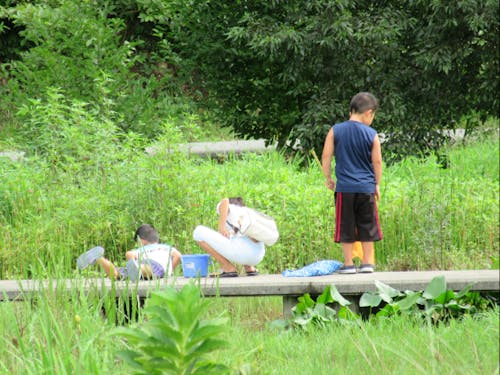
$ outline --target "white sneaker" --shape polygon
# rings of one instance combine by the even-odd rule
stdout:
[[[362,273],[373,273],[374,271],[374,265],[370,264],[361,264],[360,269],[359,267],[359,272]]]
[[[97,246],[80,255],[77,260],[77,265],[79,269],[83,269],[91,265],[95,264],[96,260],[104,256],[104,248]]]
[[[357,271],[355,265],[352,265],[348,266],[342,266],[339,270],[338,272],[341,274],[355,274]]]
[[[132,282],[136,282],[140,277],[139,272],[140,274],[140,268],[138,262],[134,259],[129,259],[126,263],[126,273],[129,278]]]

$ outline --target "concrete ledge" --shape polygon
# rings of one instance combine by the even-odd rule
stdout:
[[[3,158],[7,158],[11,160],[12,161],[20,161],[24,160],[25,154],[25,152],[23,151],[1,151],[0,154],[0,159]]]
[[[129,296],[134,292],[140,297],[146,298],[151,291],[169,286],[173,286],[179,289],[189,282],[199,283],[202,294],[208,296],[298,296],[308,293],[312,295],[320,295],[328,285],[335,285],[341,294],[348,296],[359,296],[367,291],[376,291],[375,280],[380,281],[398,290],[403,291],[407,290],[418,291],[424,290],[429,283],[435,276],[443,275],[447,283],[447,288],[457,291],[470,284],[474,284],[471,289],[476,291],[499,292],[500,288],[500,275],[499,270],[465,270],[463,271],[426,271],[404,272],[378,272],[371,274],[342,275],[336,274],[317,277],[299,277],[291,278],[280,275],[261,275],[253,277],[224,278],[222,279],[212,278],[190,279],[182,277],[149,281],[141,281],[136,284],[125,281],[114,282],[104,278],[95,279],[33,280],[6,280],[0,281],[0,300],[23,300],[42,291],[59,291],[69,293],[93,291],[101,295],[112,292],[117,296]]]
[[[202,142],[183,144],[179,144],[176,150],[190,154],[194,154],[202,156],[208,156],[213,157],[218,155],[239,154],[249,152],[259,153],[276,150],[276,145],[265,146],[265,140],[261,139],[258,140],[241,140],[233,141],[211,142]],[[154,147],[147,147],[145,151],[150,155],[154,155],[163,152],[169,153],[173,150],[166,149],[162,149],[152,146]]]

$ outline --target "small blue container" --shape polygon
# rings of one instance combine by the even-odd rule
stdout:
[[[208,268],[210,255],[208,254],[193,254],[189,255],[182,255],[182,263],[183,273],[184,277],[188,278],[193,277],[206,277],[208,272]]]

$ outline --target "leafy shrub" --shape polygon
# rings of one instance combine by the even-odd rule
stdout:
[[[209,353],[227,347],[227,342],[218,338],[227,328],[227,318],[203,319],[203,314],[207,306],[206,301],[200,301],[200,290],[192,283],[185,286],[178,292],[173,288],[168,288],[160,292],[154,292],[147,301],[144,311],[147,319],[141,326],[117,329],[117,333],[128,341],[130,349],[121,351],[119,355],[136,373],[151,374],[213,374],[228,373],[228,368],[224,365],[210,360]]]
[[[34,153],[42,155],[48,162],[57,168],[78,170],[85,168],[101,168],[111,164],[111,161],[116,154],[119,132],[114,123],[109,119],[99,116],[98,109],[88,104],[75,100],[66,100],[64,94],[61,90],[51,89],[47,92],[47,97],[45,101],[38,99],[31,99],[29,105],[24,105],[18,113],[24,117],[23,129],[26,134],[26,139],[32,139],[30,145]]]
[[[437,3],[426,1],[380,2],[366,1],[276,1],[258,0],[216,4],[203,0],[173,1],[161,8],[156,1],[142,1],[151,20],[166,19],[172,20],[166,26],[161,21],[156,24],[173,44],[180,47],[178,53],[183,59],[181,67],[189,72],[189,84],[206,93],[202,98],[218,117],[220,122],[233,128],[239,135],[277,141],[283,146],[298,139],[303,150],[321,150],[328,127],[347,118],[350,98],[359,91],[371,91],[382,101],[374,127],[391,136],[387,141],[386,154],[394,159],[401,155],[418,155],[429,150],[437,150],[443,143],[442,129],[455,128],[462,117],[475,110],[482,115],[497,115],[497,76],[496,38],[499,22],[496,16],[498,4],[492,0],[479,2],[472,0],[450,3]],[[481,121],[471,121],[468,127],[473,128]]]
[[[323,328],[327,325],[335,322],[344,321],[344,322],[358,319],[358,316],[349,309],[350,302],[343,297],[338,291],[334,284],[326,287],[320,296],[314,301],[308,293],[298,298],[298,304],[292,308],[292,318],[287,320],[276,320],[269,325],[274,328],[297,328],[306,330],[311,326]],[[338,311],[330,306],[335,303],[339,305]]]
[[[11,95],[22,95],[26,98],[35,98],[50,87],[57,87],[63,89],[69,97],[99,104],[103,98],[101,90],[96,90],[96,82],[109,77],[114,84],[108,88],[112,92],[125,83],[120,79],[128,76],[128,72],[134,61],[131,57],[133,46],[128,43],[121,43],[120,34],[124,26],[121,19],[109,17],[109,12],[104,5],[99,6],[93,1],[76,2],[62,0],[60,1],[42,1],[34,3],[21,2],[5,10],[6,16],[21,30],[19,34],[22,39],[21,43],[31,47],[21,53],[21,60],[12,60],[8,66],[10,75],[7,90]]]
[[[435,324],[468,315],[474,315],[494,306],[494,301],[481,296],[479,292],[470,292],[471,284],[457,293],[446,288],[446,281],[444,276],[435,276],[423,291],[409,291],[401,292],[375,279],[376,292],[365,292],[360,298],[358,307],[365,307],[376,308],[383,305],[376,313],[376,317],[390,317],[401,314],[411,315],[418,318],[424,317],[430,323]],[[349,323],[359,320],[360,316],[350,310],[351,302],[345,299],[333,284],[326,287],[320,296],[315,300],[307,293],[298,298],[298,303],[292,309],[292,317],[288,319],[280,319],[274,321],[269,325],[273,328],[284,329],[296,329],[307,330],[311,327],[323,328],[333,323]],[[333,303],[338,305],[337,311],[332,307]]]
[[[170,70],[164,60],[147,61],[148,51],[142,53],[137,50],[143,43],[142,36],[135,36],[136,40],[126,40],[130,35],[125,24],[126,14],[136,14],[136,9],[129,9],[121,1],[119,5],[112,1],[76,1],[69,0],[47,1],[43,0],[35,2],[17,2],[9,6],[0,7],[0,20],[12,26],[9,37],[17,36],[17,49],[9,54],[10,60],[0,62],[0,94],[3,99],[0,103],[0,116],[17,127],[17,118],[11,118],[10,112],[14,107],[14,112],[22,105],[31,106],[33,101],[43,100],[42,96],[49,90],[60,90],[68,100],[89,104],[100,121],[113,120],[121,130],[140,134],[154,140],[163,130],[163,118],[175,119],[176,127],[184,122],[185,113],[193,114],[190,101],[182,97],[180,88],[176,86]],[[24,134],[23,145],[37,139]],[[0,36],[5,31],[0,21]]]
[[[436,276],[431,281],[423,292],[407,291],[403,293],[379,281],[375,281],[378,290],[375,292],[367,292],[362,295],[360,299],[360,307],[377,307],[382,304],[384,305],[376,315],[385,317],[403,313],[414,315],[418,317],[424,317],[434,324],[440,322],[459,317],[465,314],[469,314],[473,315],[484,310],[492,305],[491,301],[481,296],[479,292],[470,292],[471,285],[467,286],[460,291],[456,293],[452,290],[447,290],[445,276]]]

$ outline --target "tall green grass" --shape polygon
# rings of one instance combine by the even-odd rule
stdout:
[[[213,360],[234,369],[249,368],[251,374],[327,374],[336,373],[389,374],[498,374],[499,332],[498,308],[474,317],[467,316],[438,326],[427,326],[425,322],[413,320],[406,316],[341,324],[333,324],[324,329],[313,329],[306,331],[273,331],[266,323],[281,316],[279,299],[272,297],[246,298],[213,298],[207,299],[210,307],[206,312],[206,318],[212,318],[226,311],[231,320],[222,338],[229,343],[228,348],[214,353]],[[115,318],[124,314],[123,309],[115,304],[113,296],[107,295],[100,298],[95,295],[78,295],[76,286],[69,295],[65,292],[43,293],[27,302],[4,302],[0,304],[0,373],[17,374],[94,374],[129,373],[130,369],[118,358],[117,353],[126,348],[126,343],[115,333]],[[139,313],[138,322],[141,327],[144,317]],[[119,324],[126,324],[125,320],[119,320]]]
[[[296,268],[320,259],[342,259],[340,246],[333,242],[334,219],[333,194],[324,187],[321,173],[315,164],[304,169],[300,160],[289,159],[275,152],[259,155],[230,156],[223,162],[175,153],[160,153],[155,156],[146,156],[143,151],[130,148],[111,158],[109,162],[75,173],[58,168],[37,157],[21,162],[0,161],[0,223],[3,229],[0,233],[0,278],[69,277],[75,272],[75,259],[83,251],[98,244],[105,247],[107,256],[118,263],[123,259],[124,252],[134,246],[133,231],[143,222],[153,223],[159,230],[163,240],[177,246],[183,253],[196,253],[201,251],[192,239],[192,230],[199,224],[217,227],[216,203],[224,196],[243,196],[248,204],[274,216],[277,220],[281,235],[279,242],[268,249],[260,268],[264,272],[280,272],[287,268]],[[384,240],[376,244],[377,267],[382,270],[489,268],[498,261],[499,241],[498,227],[499,163],[498,138],[493,138],[449,149],[450,167],[442,170],[433,156],[424,160],[410,159],[385,168],[379,210]]]
[[[234,325],[228,335],[234,344],[232,359],[239,362],[248,361],[258,374],[341,374],[353,373],[366,374],[493,374],[498,373],[499,332],[498,312],[491,311],[481,319],[468,318],[437,327],[429,327],[403,317],[388,320],[370,321],[352,325],[332,325],[325,329],[318,329],[307,332],[290,331],[274,334],[266,330],[257,330]]]

